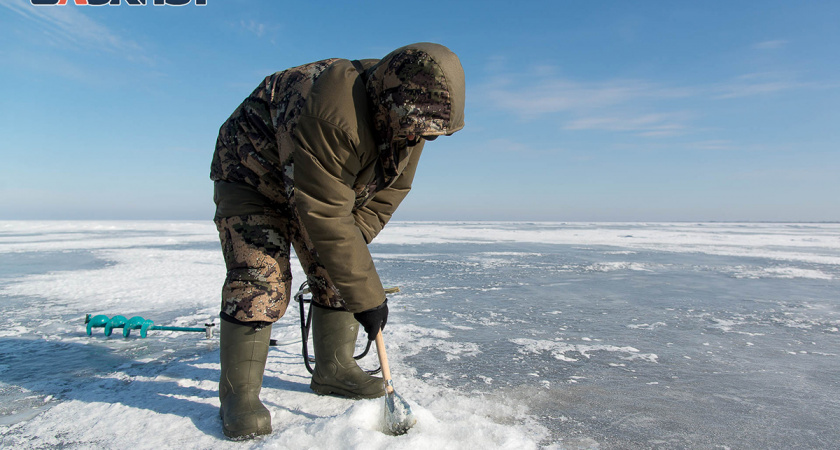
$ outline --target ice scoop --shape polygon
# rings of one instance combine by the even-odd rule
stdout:
[[[412,413],[410,407],[407,403],[394,389],[391,376],[381,329],[375,339],[379,359],[386,391],[384,417],[386,431],[393,435],[401,435],[407,433],[410,428],[416,424],[416,419]]]

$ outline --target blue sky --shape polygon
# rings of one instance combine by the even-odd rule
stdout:
[[[427,146],[412,192],[394,218],[405,220],[722,221],[840,221],[840,3],[816,1],[593,2],[429,1],[292,2],[277,0],[207,0],[208,6],[32,6],[28,0],[0,0],[0,157],[0,219],[211,219],[213,211],[209,164],[219,126],[265,75],[288,67],[330,57],[377,58],[402,45],[422,41],[441,42],[460,55],[467,77],[466,129]]]

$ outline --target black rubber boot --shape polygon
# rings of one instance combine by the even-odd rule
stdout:
[[[223,319],[221,323],[220,338],[220,352],[221,374],[219,386],[219,395],[221,403],[220,413],[223,423],[223,431],[226,436],[235,440],[241,440],[271,433],[271,415],[259,398],[268,353],[271,325],[256,330],[254,326],[233,323]]]
[[[359,328],[359,324],[350,312],[329,309],[315,306],[312,310],[312,329],[315,357],[315,366],[310,385],[313,391],[322,395],[332,394],[352,398],[375,398],[385,395],[383,380],[368,374],[358,366],[353,356]]]

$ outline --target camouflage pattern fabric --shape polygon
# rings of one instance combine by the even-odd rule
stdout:
[[[297,221],[275,214],[252,214],[231,217],[217,218],[216,221],[227,271],[227,275],[223,286],[221,311],[243,322],[257,321],[274,322],[284,315],[291,298],[291,286],[290,247],[293,246],[307,277],[314,302],[327,307],[343,309],[345,305],[323,266],[318,262],[316,253],[304,230]]]
[[[387,186],[399,175],[398,165],[405,157],[407,136],[435,136],[453,133],[463,127],[463,123],[453,123],[451,112],[452,104],[450,89],[441,67],[429,53],[423,50],[422,45],[405,47],[396,50],[387,56],[378,64],[370,69],[366,86],[368,95],[376,106],[374,121],[377,137],[377,143],[384,172],[383,186],[377,186],[377,190]]]
[[[309,282],[315,302],[327,307],[344,308],[344,303],[322,265],[317,262],[317,252],[300,224],[294,207],[291,135],[312,85],[319,75],[337,59],[327,59],[278,72],[266,78],[233,113],[220,129],[211,166],[211,180],[233,183],[254,188],[255,203],[270,203],[272,208],[257,208],[252,214],[227,217],[224,211],[217,211],[216,223],[228,272],[222,290],[222,311],[239,320],[273,322],[282,317],[290,301],[291,289],[290,247],[294,247]]]
[[[307,96],[319,75],[338,59],[327,59],[278,72],[265,78],[264,82],[241,104],[221,127],[217,141],[211,168],[211,180],[218,181],[241,182],[254,187],[262,194],[275,201],[286,202],[292,197],[293,188],[291,158],[294,143],[290,139]]]
[[[220,219],[216,220],[227,270],[227,275],[223,286],[221,311],[241,321],[255,321],[274,322],[284,314],[290,300],[291,292],[291,272],[289,263],[290,245],[289,238],[275,231],[285,229],[286,221],[279,217],[251,215]]]

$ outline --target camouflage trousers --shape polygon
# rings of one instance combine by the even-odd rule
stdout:
[[[292,205],[287,202],[272,201],[247,184],[216,181],[214,197],[217,207],[215,221],[219,234],[227,272],[222,291],[221,311],[237,320],[245,322],[259,321],[274,322],[284,315],[291,298],[292,277],[290,263],[292,246],[307,277],[313,300],[322,306],[344,309],[345,304],[323,266],[318,261],[318,256]]]

